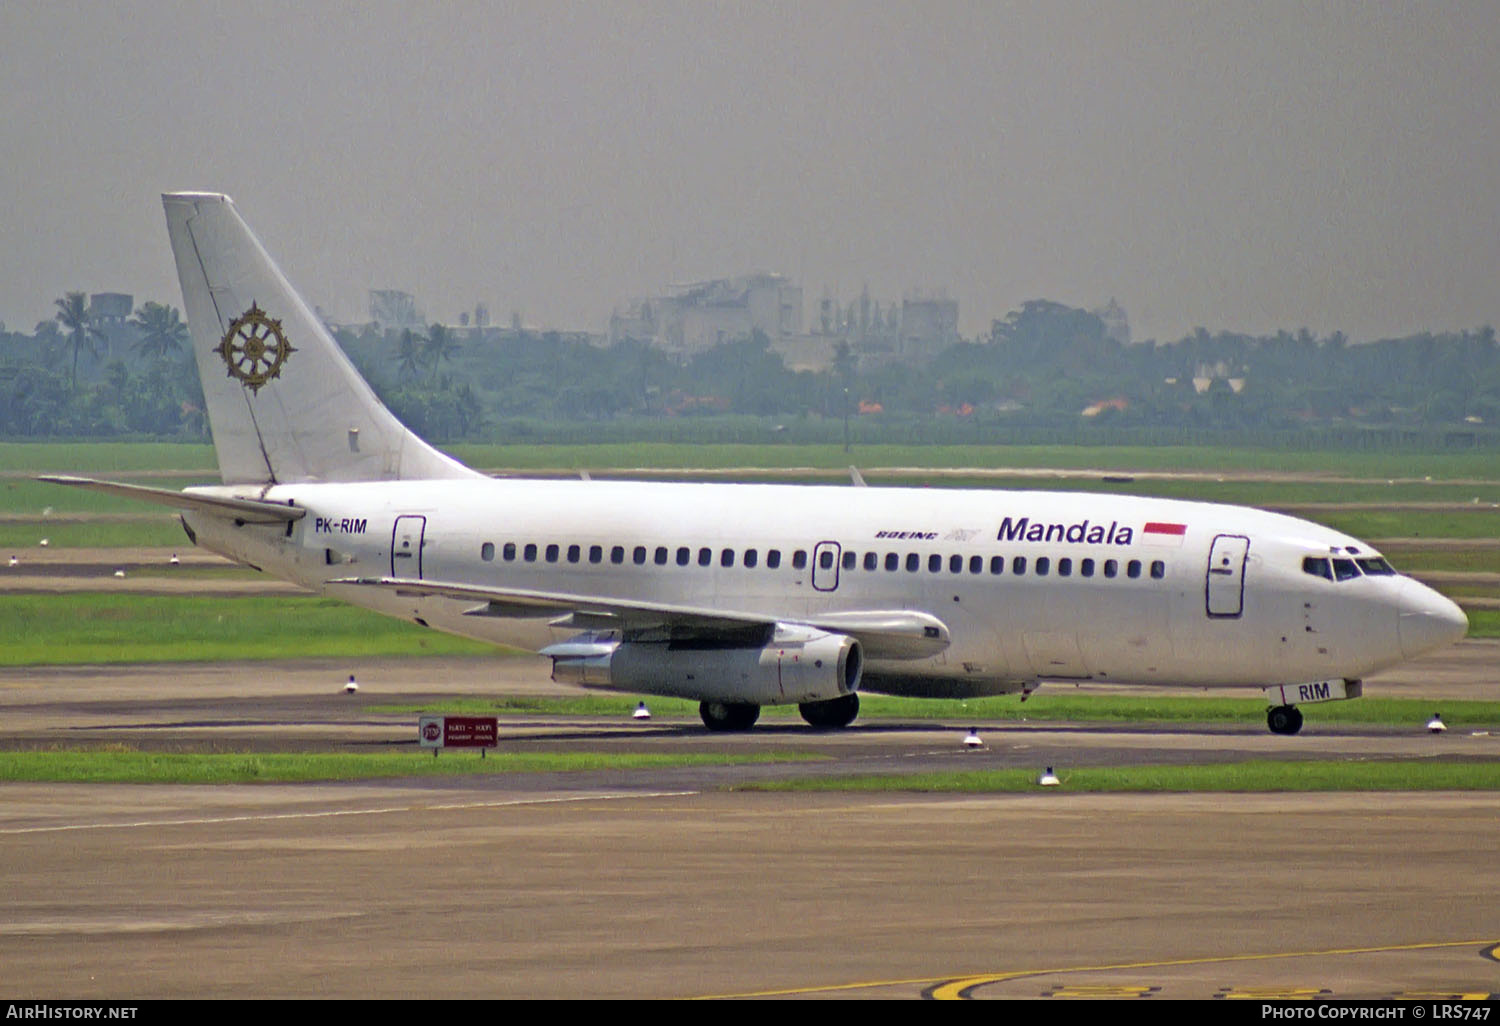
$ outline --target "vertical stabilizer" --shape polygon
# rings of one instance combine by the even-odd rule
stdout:
[[[293,290],[225,194],[169,192],[163,199],[187,317],[223,482],[234,484],[453,478],[482,476],[434,449],[408,430],[384,407],[303,299]]]

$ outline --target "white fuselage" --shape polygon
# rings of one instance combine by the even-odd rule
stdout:
[[[538,619],[465,615],[475,603],[329,584],[338,578],[379,576],[659,602],[788,620],[837,611],[916,610],[946,623],[952,644],[935,657],[867,662],[864,689],[902,693],[972,695],[1010,691],[1041,680],[1197,686],[1263,686],[1365,676],[1462,634],[1462,615],[1452,603],[1407,577],[1381,572],[1335,580],[1307,572],[1304,559],[1377,557],[1372,547],[1339,532],[1287,516],[1243,507],[1106,494],[1009,491],[483,479],[193,489],[207,494],[249,496],[304,507],[308,515],[288,526],[236,526],[221,518],[185,514],[203,546],[321,592],[452,633],[537,650],[569,633]]]

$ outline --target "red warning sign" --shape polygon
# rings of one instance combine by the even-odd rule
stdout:
[[[419,718],[419,742],[422,747],[448,747],[485,748],[498,747],[498,721],[496,717],[452,716],[433,716]]]

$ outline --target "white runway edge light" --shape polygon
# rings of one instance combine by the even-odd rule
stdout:
[[[357,682],[354,674],[350,674],[347,681],[343,689],[346,694],[354,694],[359,690],[359,686]]]
[[[651,714],[644,701],[641,701],[631,715],[633,720],[644,721],[651,719]]]
[[[1048,766],[1043,774],[1038,777],[1037,784],[1044,787],[1051,787],[1060,786],[1061,780],[1054,774],[1053,767]]]
[[[1437,734],[1445,732],[1447,728],[1441,719],[1439,714],[1435,712],[1430,721],[1426,724],[1426,728],[1430,733]]]
[[[977,728],[971,728],[963,741],[964,746],[969,749],[982,747],[983,743],[977,732]]]

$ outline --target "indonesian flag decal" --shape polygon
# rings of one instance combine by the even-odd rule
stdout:
[[[1142,529],[1142,542],[1148,544],[1181,547],[1186,534],[1187,525],[1182,523],[1160,522],[1146,522]]]

